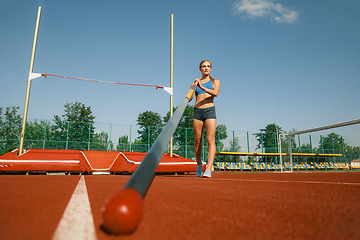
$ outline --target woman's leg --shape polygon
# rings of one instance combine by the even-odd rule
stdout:
[[[208,162],[207,169],[209,169],[211,171],[213,164],[215,156],[216,148],[215,141],[216,123],[216,119],[207,119],[205,122],[206,131],[208,147]]]
[[[201,163],[201,158],[202,140],[202,132],[203,134],[204,123],[201,121],[194,118],[193,121],[193,128],[195,139],[194,147],[197,163],[199,166]]]

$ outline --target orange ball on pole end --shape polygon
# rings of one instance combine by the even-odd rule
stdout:
[[[102,209],[103,226],[105,229],[107,231],[114,234],[127,234],[131,233],[135,231],[141,220],[143,212],[142,203],[142,197],[140,193],[134,189],[130,188],[125,188],[116,193],[115,195],[108,199],[105,205]]]

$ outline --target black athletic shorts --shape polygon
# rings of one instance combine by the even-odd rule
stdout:
[[[215,106],[207,108],[194,108],[194,113],[193,118],[204,122],[205,120],[210,119],[216,119],[216,117]]]

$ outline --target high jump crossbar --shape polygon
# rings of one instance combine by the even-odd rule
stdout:
[[[46,78],[49,76],[55,77],[72,79],[79,80],[95,82],[104,83],[114,84],[125,85],[136,86],[153,87],[157,89],[163,89],[171,95],[173,95],[173,88],[169,87],[165,87],[157,85],[144,84],[134,83],[114,82],[101,80],[90,79],[86,78],[72,77],[68,76],[60,75],[45,73],[39,74],[41,73],[32,73],[31,78],[33,79],[42,76]]]

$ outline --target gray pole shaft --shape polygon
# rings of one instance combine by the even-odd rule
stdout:
[[[138,191],[142,196],[144,198],[155,176],[155,172],[158,165],[163,155],[170,140],[176,129],[178,124],[189,101],[189,97],[185,97],[180,104],[175,112],[159,135],[147,154],[138,168],[130,179],[124,188],[132,188]]]

